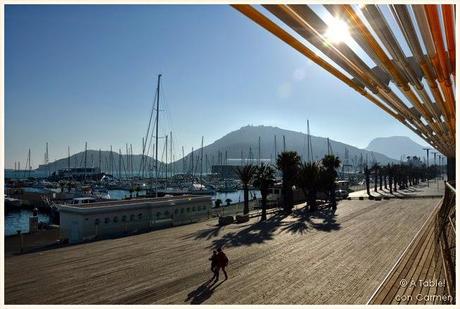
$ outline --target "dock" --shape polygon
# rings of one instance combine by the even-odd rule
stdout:
[[[265,223],[258,223],[259,217],[252,218],[250,222],[220,227],[215,219],[203,222],[121,238],[105,240],[40,252],[5,257],[5,304],[188,304],[192,303],[223,304],[366,304],[441,199],[414,199],[373,201],[369,200],[345,200],[340,202],[335,215],[323,209],[312,215],[303,211],[303,205],[298,205],[292,215],[286,217],[280,214],[271,214]],[[222,247],[231,261],[228,268],[229,278],[209,288],[206,283],[212,277],[208,259],[213,248]]]

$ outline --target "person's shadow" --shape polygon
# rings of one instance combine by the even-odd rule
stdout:
[[[193,291],[188,294],[187,299],[183,302],[188,302],[189,300],[191,304],[200,304],[204,302],[206,300],[210,298],[216,288],[224,282],[222,281],[217,284],[216,285],[217,281],[213,280],[213,278],[211,278]]]

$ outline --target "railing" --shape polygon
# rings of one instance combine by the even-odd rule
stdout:
[[[455,207],[456,196],[455,183],[450,183],[446,182],[445,193],[442,204],[437,214],[435,226],[436,251],[440,253],[439,255],[442,265],[449,295],[452,295],[453,299],[455,299],[455,285],[456,287],[455,278],[456,274],[455,267],[456,232],[455,223]]]

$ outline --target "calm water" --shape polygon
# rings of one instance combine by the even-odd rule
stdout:
[[[22,233],[25,233],[29,231],[29,217],[32,216],[32,211],[28,210],[20,210],[22,211],[17,211],[5,213],[5,235],[13,235],[17,233],[17,230],[21,230]],[[39,222],[49,223],[49,216],[46,214],[42,214],[38,213]]]

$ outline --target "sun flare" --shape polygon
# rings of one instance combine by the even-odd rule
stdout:
[[[328,22],[328,27],[325,33],[325,36],[329,42],[334,44],[344,42],[348,42],[352,39],[351,38],[348,26],[345,21],[342,20],[337,18],[331,18]]]

